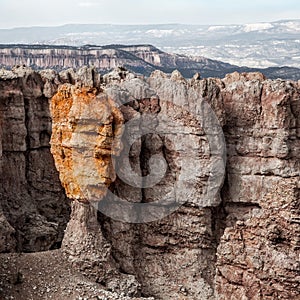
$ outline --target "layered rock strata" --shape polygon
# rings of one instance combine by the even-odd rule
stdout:
[[[296,82],[271,81],[258,74],[230,74],[223,81],[224,87],[222,92],[226,116],[226,125],[224,129],[228,152],[227,178],[222,195],[227,215],[225,231],[218,246],[217,255],[216,289],[220,299],[297,299],[299,295],[299,274],[300,268],[299,253],[300,231],[299,220],[300,138],[300,93],[299,86]]]
[[[102,261],[108,270],[120,270],[135,277],[141,285],[142,293],[160,299],[297,299],[299,295],[299,239],[299,203],[300,105],[299,84],[291,81],[270,81],[258,73],[241,74],[233,73],[222,79],[201,79],[197,76],[190,80],[185,80],[177,71],[170,76],[156,71],[147,80],[119,69],[103,77],[89,69],[83,69],[76,72],[69,70],[58,75],[54,72],[33,73],[47,102],[62,84],[68,83],[77,87],[65,86],[60,89],[73,89],[85,95],[87,90],[100,89],[119,106],[126,124],[138,124],[139,130],[132,133],[133,138],[123,135],[123,149],[116,165],[117,180],[111,183],[105,199],[100,202],[98,220],[101,226],[97,239],[104,250],[96,252],[81,245],[80,251],[84,254],[94,253],[95,261]],[[205,111],[199,103],[208,103],[223,129],[227,155],[224,183],[220,181],[212,190],[218,192],[206,203],[200,201],[210,185],[209,174],[222,174],[222,169],[212,169],[214,152],[204,123],[196,117]],[[78,215],[74,212],[69,225],[79,232],[64,241],[80,242],[87,232],[91,233],[88,221],[97,224],[95,210],[89,211],[90,205],[81,203],[76,211],[84,210],[84,222],[78,222]],[[2,224],[4,239],[15,244],[14,233],[20,230],[11,217],[12,207],[5,205],[5,200],[2,204],[4,216]],[[2,74],[3,91],[8,91],[14,82],[24,80],[19,71]],[[7,130],[2,130],[2,172],[8,172],[18,161],[9,163],[4,150],[8,143],[5,137]],[[165,171],[163,178],[151,186],[144,180],[140,186],[140,178],[146,177],[150,179],[156,166]],[[158,205],[161,215],[157,215],[154,203],[162,199],[171,206]],[[64,175],[65,168],[59,172],[65,179],[70,178],[67,187],[79,177]],[[21,194],[17,188],[14,194],[11,188],[12,179],[7,185],[7,190],[15,197]],[[172,212],[173,199],[178,199],[179,207]],[[16,126],[18,133],[22,133],[23,118]],[[139,214],[137,208],[144,212],[144,207],[137,204],[148,204],[145,210],[147,214]],[[28,79],[28,90],[34,90],[35,85]],[[24,134],[18,141],[18,148],[24,141]],[[84,96],[77,99],[85,107]],[[119,165],[132,172],[123,173]],[[92,127],[84,132],[94,132],[96,128]],[[2,125],[6,114],[1,113]],[[128,213],[128,207],[133,209],[133,214]],[[61,133],[69,134],[66,127]],[[119,203],[113,196],[124,201]],[[97,141],[93,139],[92,144],[98,145]],[[69,105],[67,98],[63,105]],[[19,114],[24,115],[22,107]],[[82,116],[78,110],[76,116]],[[26,226],[32,228],[29,221]]]
[[[115,179],[114,161],[112,157],[118,155],[121,149],[121,144],[120,140],[122,132],[123,117],[121,113],[111,100],[103,93],[98,93],[96,88],[90,87],[85,87],[77,88],[67,83],[66,85],[61,86],[51,101],[51,111],[53,124],[52,128],[51,145],[51,151],[54,157],[57,168],[60,174],[60,179],[68,197],[72,199],[87,203],[90,201],[100,201],[105,196],[107,188]]]
[[[185,77],[192,78],[195,73],[200,71],[203,77],[217,77],[222,78],[227,74],[235,71],[242,72],[261,72],[269,78],[275,79],[279,78],[291,80],[300,80],[300,69],[291,67],[250,68],[246,67],[241,67],[220,61],[206,58],[201,56],[189,56],[164,52],[151,45],[122,45],[114,44],[103,46],[92,45],[76,46],[72,46],[62,45],[63,41],[61,45],[27,44],[4,44],[0,45],[0,66],[9,69],[17,65],[31,67],[36,70],[51,69],[58,71],[64,70],[67,68],[81,68],[85,66],[95,67],[100,72],[108,72],[119,66],[122,66],[135,72],[148,76],[157,69],[170,73],[175,69],[179,70]]]
[[[64,84],[52,98],[50,107],[53,123],[52,127],[51,148],[55,163],[60,175],[60,179],[68,197],[73,201],[71,205],[72,210],[71,217],[65,232],[62,249],[74,266],[80,270],[84,275],[120,292],[133,296],[137,296],[139,292],[139,285],[133,275],[126,275],[120,273],[111,253],[111,246],[104,237],[99,223],[97,219],[97,203],[103,199],[109,186],[116,178],[114,167],[114,157],[120,153],[121,147],[120,140],[122,133],[123,116],[112,100],[92,86],[83,86]]]
[[[69,217],[69,206],[55,168],[49,145],[51,134],[51,118],[49,108],[49,100],[43,90],[44,84],[40,75],[30,69],[19,68],[12,72],[2,72],[0,78],[0,116],[1,124],[0,128],[1,144],[0,194],[1,198],[1,239],[0,252],[20,251],[31,252],[57,248],[61,243],[64,229]]]

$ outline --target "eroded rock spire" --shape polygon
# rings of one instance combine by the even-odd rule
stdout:
[[[66,191],[67,195],[70,199],[85,203],[92,201],[96,202],[101,200],[105,196],[107,187],[114,181],[116,176],[114,171],[113,164],[114,156],[119,154],[121,147],[120,139],[122,132],[123,116],[112,100],[109,99],[106,94],[97,92],[97,89],[85,87],[80,88],[66,84],[62,86],[57,93],[52,99],[51,104],[51,111],[53,119],[53,131],[51,139],[51,151],[55,159],[55,163],[60,175],[60,179]]]
[[[111,254],[111,246],[104,237],[97,218],[97,204],[106,194],[108,186],[114,181],[116,176],[113,168],[114,156],[120,154],[123,116],[115,104],[107,95],[92,87],[81,87],[74,85],[66,84],[61,86],[56,94],[52,98],[50,107],[53,120],[51,143],[51,149],[60,178],[61,182],[65,189],[67,195],[72,201],[71,205],[72,209],[71,218],[66,229],[62,247],[69,260],[86,276],[117,291],[122,285],[122,291],[129,295],[134,295],[138,293],[139,285],[133,275],[125,275],[120,273]]]

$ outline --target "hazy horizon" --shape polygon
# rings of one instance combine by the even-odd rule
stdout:
[[[20,26],[5,28],[0,28],[0,30],[4,30],[30,28],[39,28],[50,27],[48,28],[54,27],[75,26],[79,25],[102,26],[152,26],[176,25],[197,26],[205,26],[214,25],[219,26],[226,25],[230,26],[231,25],[245,25],[255,23],[273,23],[287,21],[296,21],[300,20],[300,16],[299,18],[295,18],[291,19],[287,18],[285,19],[280,19],[264,21],[253,22],[241,23],[227,23],[229,24],[221,23],[212,23],[206,24],[200,23],[196,24],[186,23],[153,23],[144,23],[146,24],[140,23],[125,24],[119,23],[66,23],[54,25],[36,25]]]
[[[51,1],[47,0],[42,1],[36,0],[25,0],[21,2],[18,0],[0,0],[1,13],[0,26],[1,29],[10,29],[22,27],[55,27],[70,24],[82,24],[129,25],[185,24],[190,25],[229,25],[254,23],[275,22],[279,20],[299,19],[300,13],[300,2],[297,0],[264,0],[266,1],[255,0],[246,2],[234,0],[227,0],[224,4],[224,0],[213,0],[208,2],[199,0],[178,0],[166,1],[152,0],[151,2],[144,0],[137,1],[133,0],[122,1],[118,0],[112,0],[108,1],[100,0],[66,0],[62,1],[54,0]]]

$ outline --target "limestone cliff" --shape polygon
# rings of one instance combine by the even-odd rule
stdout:
[[[220,61],[210,59],[200,56],[196,57],[164,52],[157,48],[151,45],[108,45],[104,46],[90,45],[78,46],[31,44],[2,44],[0,47],[0,66],[9,69],[17,65],[30,67],[36,70],[42,70],[48,68],[56,70],[58,72],[67,68],[80,68],[86,66],[91,66],[104,73],[118,67],[124,67],[132,71],[148,76],[154,71],[158,69],[166,73],[170,73],[177,68],[186,78],[192,78],[196,72],[200,72],[203,77],[217,77],[222,78],[227,74],[235,71],[242,72],[251,72],[258,71],[273,79],[279,78],[293,80],[300,80],[300,69],[288,67],[256,68],[241,67]]]
[[[0,251],[23,251],[27,252],[46,250],[58,247],[61,243],[64,229],[68,220],[69,210],[68,202],[60,183],[50,150],[51,122],[48,99],[43,92],[43,82],[41,76],[30,69],[20,69],[10,72],[0,73],[0,105],[1,167],[0,171],[1,175],[0,193],[1,197],[1,236]]]
[[[112,99],[122,113],[126,128],[131,130],[131,135],[123,135],[123,148],[116,162],[116,180],[111,183],[105,199],[100,202],[98,220],[101,227],[102,251],[81,247],[81,251],[88,257],[92,254],[103,255],[99,259],[108,267],[134,276],[139,282],[142,293],[160,299],[295,299],[300,297],[299,258],[300,228],[299,224],[300,132],[300,87],[298,82],[266,79],[261,73],[230,74],[223,79],[202,79],[198,76],[186,81],[177,71],[170,76],[156,71],[147,80],[120,69],[101,77],[92,69],[70,70],[58,74],[49,70],[39,73],[21,69],[3,73],[1,77],[1,104],[2,168],[1,203],[4,216],[0,219],[3,239],[14,245],[8,248],[2,245],[1,251],[14,250],[16,232],[35,228],[28,219],[23,224],[16,223],[14,203],[18,202],[26,213],[25,200],[46,219],[58,213],[40,210],[48,202],[48,187],[43,189],[43,197],[30,186],[43,186],[48,182],[47,171],[38,173],[48,165],[52,173],[50,178],[57,188],[51,199],[60,208],[66,200],[53,197],[62,192],[49,148],[50,128],[46,135],[42,126],[35,128],[43,117],[42,112],[47,111],[47,127],[51,122],[48,109],[49,99],[53,97],[52,108],[53,127],[59,134],[52,137],[56,145],[62,145],[59,135],[67,140],[73,124],[78,124],[78,119],[88,120],[95,119],[98,109],[89,110],[87,104],[100,105],[102,99]],[[74,175],[80,168],[66,168],[67,164],[76,162],[76,156],[66,153],[75,149],[78,143],[91,144],[97,149],[99,135],[96,127],[88,121],[75,132],[91,137],[64,144],[66,154],[59,153],[67,162],[56,162],[68,195],[76,195],[83,199],[82,194],[68,189],[85,169]],[[82,231],[72,237],[73,244],[80,240],[85,230],[90,230],[87,217],[83,223]],[[226,153],[222,145],[222,135],[227,154],[226,171],[222,168],[222,154]],[[43,164],[29,163],[33,151]],[[29,99],[35,106],[25,106],[22,99]],[[48,159],[39,153],[41,142]],[[88,186],[77,181],[77,186],[89,190]],[[157,181],[150,174],[164,174]],[[201,202],[208,191],[210,196],[209,201]],[[73,214],[70,224],[79,219]],[[94,265],[85,270],[100,270]],[[89,215],[96,224],[94,211]],[[101,174],[95,173],[95,177],[101,182]],[[72,111],[70,102],[78,104]],[[36,172],[26,172],[28,166]],[[217,118],[219,126],[213,121]]]
[[[230,74],[223,81],[224,87],[222,92],[226,116],[226,125],[224,129],[228,152],[227,180],[222,193],[227,215],[225,231],[218,246],[217,259],[216,288],[220,299],[227,299],[232,296],[238,299],[299,299],[299,279],[300,263],[299,258],[300,228],[299,223],[300,183],[300,93],[299,86],[296,82],[273,81],[267,80],[257,74]]]

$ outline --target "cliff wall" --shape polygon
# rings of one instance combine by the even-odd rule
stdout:
[[[0,247],[1,251],[38,251],[56,248],[60,245],[63,235],[63,231],[68,219],[68,202],[60,183],[57,172],[54,166],[49,144],[51,133],[51,119],[48,100],[43,91],[44,84],[40,75],[29,69],[20,69],[15,72],[2,74],[0,82],[1,140],[1,182],[0,189],[2,218],[1,226],[5,228]]]
[[[133,72],[142,74],[148,76],[157,69],[161,70],[166,73],[170,73],[177,68],[186,78],[192,78],[196,72],[200,72],[203,77],[215,77],[222,78],[227,74],[235,71],[240,72],[260,72],[269,78],[274,79],[279,78],[293,80],[300,80],[300,69],[282,66],[283,67],[265,68],[254,68],[240,67],[219,61],[206,58],[201,56],[195,57],[176,54],[166,53],[151,45],[109,45],[105,46],[85,45],[80,47],[59,45],[44,45],[40,44],[26,45],[19,44],[5,45],[0,45],[0,66],[9,69],[17,65],[31,67],[36,70],[53,69],[59,72],[68,68],[78,68],[86,66],[94,67],[100,72],[104,73],[118,67],[125,67]]]
[[[175,71],[171,76],[155,71],[147,80],[120,69],[103,77],[88,68],[58,74],[52,71],[34,72],[28,69],[19,68],[1,73],[1,204],[3,213],[1,217],[1,252],[20,250],[37,251],[51,248],[59,240],[68,217],[67,202],[50,154],[51,119],[49,113],[49,100],[56,93],[59,86],[65,83],[76,85],[78,89],[88,86],[103,91],[118,104],[126,122],[135,120],[143,135],[133,132],[134,143],[130,144],[128,137],[123,140],[124,152],[128,150],[129,170],[146,177],[153,172],[150,158],[154,156],[164,159],[166,168],[163,178],[154,184],[138,186],[126,181],[137,178],[120,169],[116,180],[110,187],[111,193],[130,204],[131,211],[110,197],[100,203],[99,219],[105,238],[109,241],[114,258],[122,272],[134,275],[141,284],[143,294],[162,299],[297,299],[299,295],[299,252],[300,232],[299,228],[300,124],[300,85],[294,81],[268,80],[260,73],[231,74],[222,79],[200,79],[198,75],[188,81]],[[223,156],[222,135],[226,149],[226,170],[222,170],[222,161],[214,160],[214,153]],[[216,116],[219,125],[208,135],[206,127]],[[201,202],[207,190],[215,192],[209,201]],[[170,206],[158,205],[158,211],[152,203],[162,200]],[[144,207],[135,204],[148,204],[143,214],[137,213],[136,207],[143,211]],[[173,199],[180,205],[172,211]],[[39,234],[42,227],[45,233],[43,240]],[[196,118],[204,115],[204,124]],[[212,137],[217,138],[217,143],[209,142]],[[218,181],[210,181],[212,173]],[[81,131],[88,134],[91,127]],[[205,103],[209,104],[211,111],[207,110]],[[165,165],[158,164],[162,170]]]

